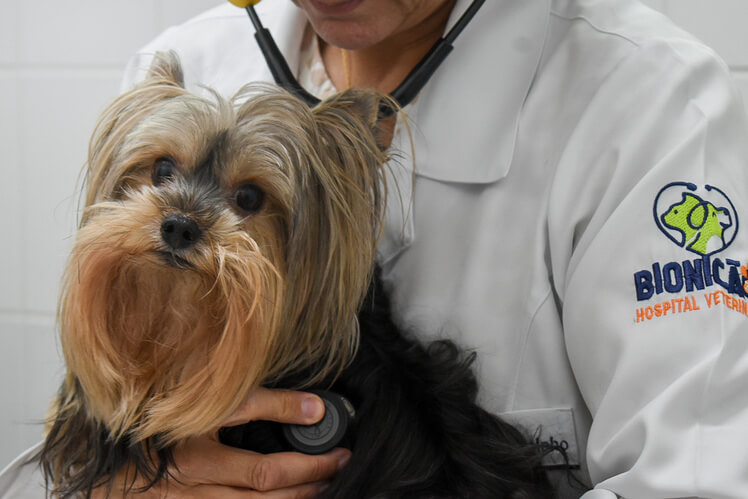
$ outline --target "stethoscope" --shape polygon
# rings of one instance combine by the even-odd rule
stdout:
[[[427,53],[416,65],[400,84],[390,95],[401,109],[412,101],[428,81],[453,48],[452,43],[463,30],[483,4],[485,0],[473,0],[449,32],[435,43]],[[268,30],[264,28],[253,6],[261,0],[230,0],[233,4],[246,9],[255,30],[255,38],[261,50],[276,83],[312,107],[320,103],[320,99],[311,94],[302,87],[296,79],[288,64]],[[390,116],[397,110],[391,106],[385,104],[380,109],[379,118],[385,118]]]

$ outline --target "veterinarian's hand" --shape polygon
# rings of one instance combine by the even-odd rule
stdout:
[[[174,453],[176,468],[171,470],[176,480],[169,478],[168,485],[162,482],[148,491],[133,497],[145,499],[169,497],[167,498],[311,498],[319,494],[326,484],[348,460],[350,452],[344,449],[336,449],[324,455],[313,456],[290,452],[263,455],[223,445],[218,440],[217,431],[211,434],[192,438],[177,447]],[[307,393],[259,388],[254,390],[238,410],[220,426],[230,426],[257,420],[267,420],[285,423],[314,424],[324,416],[324,404],[317,396]],[[116,486],[114,496],[118,496]]]

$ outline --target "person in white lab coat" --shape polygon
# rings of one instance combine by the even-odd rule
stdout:
[[[401,158],[392,166],[399,188],[389,203],[385,232],[378,255],[399,323],[415,328],[427,340],[448,332],[464,346],[478,351],[482,405],[530,431],[542,428],[537,441],[563,445],[580,476],[594,489],[587,492],[560,484],[562,496],[588,499],[689,497],[748,498],[748,356],[748,226],[748,125],[739,94],[724,63],[708,48],[635,0],[488,0],[455,43],[455,48],[406,111],[412,131],[414,163],[407,130],[400,120],[394,128],[392,145]],[[342,3],[324,0],[263,1],[256,9],[304,86],[321,97],[351,85],[392,91],[438,36],[466,9],[467,0],[354,0]],[[126,86],[142,78],[154,51],[174,49],[182,59],[188,88],[206,85],[229,97],[248,81],[272,81],[244,11],[227,4],[169,30],[146,47],[129,65]],[[265,488],[314,492],[312,483],[332,475],[342,454],[294,461],[291,470],[280,474],[281,461],[274,461]],[[191,485],[198,485],[200,465],[233,460],[221,448],[195,457],[188,447],[183,454],[197,460],[183,478]],[[224,483],[251,463],[226,468]]]

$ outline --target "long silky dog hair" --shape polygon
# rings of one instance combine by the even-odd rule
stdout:
[[[52,495],[63,497],[89,496],[99,486],[117,494],[172,480],[173,447],[185,438],[215,430],[258,385],[298,388],[333,385],[359,406],[351,462],[335,479],[327,497],[549,497],[535,451],[515,429],[479,408],[475,402],[477,386],[469,365],[472,360],[447,341],[425,347],[399,333],[389,319],[384,290],[370,288],[386,190],[384,170],[388,155],[377,145],[377,111],[383,97],[372,91],[348,90],[311,110],[286,92],[266,86],[249,85],[228,101],[213,93],[204,98],[186,91],[176,55],[158,53],[145,81],[116,99],[104,112],[93,134],[89,151],[84,212],[63,282],[58,314],[67,373],[52,408],[40,460]],[[129,478],[120,491],[116,476]]]

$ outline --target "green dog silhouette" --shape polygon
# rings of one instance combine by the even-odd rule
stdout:
[[[703,255],[707,253],[707,247],[710,240],[714,237],[719,237],[724,247],[723,232],[733,224],[729,212],[726,208],[718,208],[708,201],[704,201],[697,196],[684,192],[682,201],[671,206],[665,214],[660,217],[666,227],[677,230],[683,234],[683,240],[680,244],[690,250]]]

